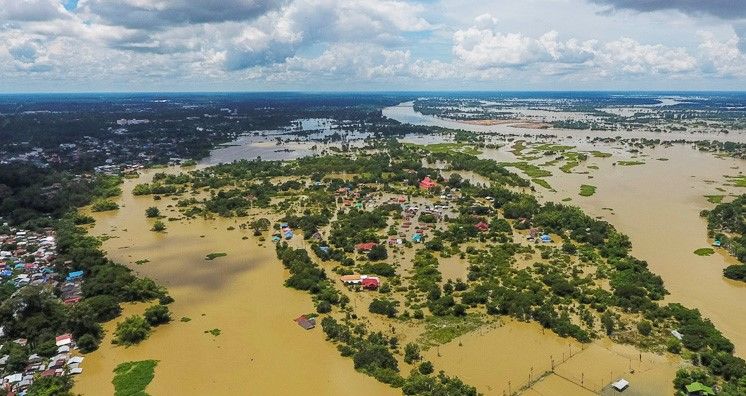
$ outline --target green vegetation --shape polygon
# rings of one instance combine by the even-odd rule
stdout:
[[[170,312],[167,306],[159,304],[150,307],[146,309],[144,313],[144,317],[151,326],[156,326],[170,322],[171,320]]]
[[[590,152],[593,157],[600,158],[607,158],[613,156],[611,155],[613,154],[604,152],[598,151],[592,151]]]
[[[146,217],[151,218],[156,218],[160,216],[160,210],[156,207],[150,207],[146,209]]]
[[[108,211],[115,210],[119,208],[118,204],[111,200],[102,198],[97,200],[93,202],[92,207],[92,211],[97,212]]]
[[[549,190],[553,190],[551,186],[546,180],[537,178],[532,178],[531,181],[536,184]]]
[[[724,197],[724,195],[705,195],[705,197],[709,203],[717,204],[721,203]]]
[[[127,318],[123,321],[117,324],[112,343],[120,345],[130,346],[131,345],[137,344],[144,340],[150,335],[151,327],[149,323],[142,316],[134,315]]]
[[[221,330],[217,328],[215,328],[213,329],[204,331],[205,334],[210,334],[215,337],[219,336],[221,334]]]
[[[592,185],[586,185],[584,184],[580,186],[580,191],[579,195],[584,197],[588,197],[594,195],[596,191],[597,187]]]
[[[145,389],[153,379],[155,374],[155,369],[158,363],[158,360],[145,360],[143,361],[137,361],[121,363],[114,370],[114,377],[112,381],[115,389],[115,396],[147,396]]]
[[[699,256],[709,256],[715,253],[714,249],[710,248],[699,248],[694,251],[694,255],[695,254]]]
[[[156,220],[153,224],[151,231],[158,232],[162,232],[166,230],[166,224],[159,220]]]
[[[448,316],[430,316],[425,319],[425,330],[418,341],[426,348],[446,344],[461,335],[471,332],[488,323],[487,318],[481,315],[475,314],[470,314],[462,317]]]
[[[623,161],[619,161],[615,164],[622,166],[631,166],[642,165],[646,163],[642,161],[630,160],[621,160]]]
[[[513,167],[518,169],[524,172],[526,176],[533,179],[551,176],[552,174],[551,172],[543,169],[538,166],[531,164],[527,162],[515,162],[511,163],[501,163],[502,166],[509,167]]]
[[[207,261],[213,260],[217,258],[223,257],[227,256],[227,253],[221,252],[212,252],[214,253],[210,253],[205,256],[205,260],[209,260]]]

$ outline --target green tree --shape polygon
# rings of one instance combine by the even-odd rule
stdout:
[[[425,361],[419,364],[418,370],[420,373],[424,375],[428,375],[434,372],[434,368],[432,363],[429,361]]]
[[[85,334],[78,338],[76,343],[81,352],[86,353],[92,352],[98,348],[100,340],[90,334]]]
[[[141,316],[137,315],[133,315],[118,323],[114,335],[115,335],[113,343],[123,345],[133,345],[142,341],[148,337],[150,333],[151,327],[147,320],[146,320]]]
[[[404,361],[409,364],[410,364],[421,359],[420,350],[419,346],[413,343],[409,343],[405,345],[404,356]]]
[[[72,389],[73,383],[69,376],[62,376],[58,377],[52,376],[54,377],[42,377],[35,380],[29,388],[26,394],[28,396],[70,396],[74,395],[69,391]]]

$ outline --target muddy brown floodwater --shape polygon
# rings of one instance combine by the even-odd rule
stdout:
[[[156,202],[150,197],[135,197],[130,193],[134,185],[145,181],[153,172],[146,172],[140,179],[125,181],[118,211],[93,214],[97,221],[90,234],[112,236],[102,245],[111,259],[128,265],[142,275],[151,277],[168,288],[175,301],[171,306],[174,322],[154,329],[152,336],[139,345],[127,348],[110,345],[111,334],[118,319],[106,324],[107,335],[99,350],[87,355],[83,374],[77,378],[73,392],[85,395],[113,395],[112,371],[120,362],[148,359],[159,360],[154,380],[145,390],[152,395],[259,395],[319,394],[342,395],[353,389],[357,395],[392,395],[400,392],[354,370],[352,360],[340,356],[334,345],[326,341],[320,327],[306,332],[291,320],[314,309],[308,294],[283,287],[285,272],[270,245],[259,247],[253,237],[244,241],[235,221],[230,219],[169,221],[167,232],[160,234],[149,231],[151,221],[145,218],[145,208],[157,205],[167,217],[179,217],[168,205],[176,203],[166,198]],[[126,305],[124,315],[142,312],[147,304]],[[212,252],[224,252],[228,255],[208,262],[204,256]],[[216,337],[204,331],[218,328],[222,333]],[[151,261],[139,266],[133,262],[145,259]],[[187,323],[179,320],[183,317],[191,318]],[[233,232],[226,229],[231,226],[237,227]]]

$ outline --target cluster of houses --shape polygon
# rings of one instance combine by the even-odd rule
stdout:
[[[3,224],[10,232],[0,234],[0,283],[11,282],[17,291],[29,286],[39,286],[53,288],[60,287],[62,301],[67,304],[77,303],[83,297],[81,288],[84,275],[83,271],[70,272],[63,282],[54,269],[54,261],[56,257],[56,237],[52,229],[33,231],[11,228]],[[36,378],[81,373],[82,357],[70,354],[76,348],[71,334],[64,334],[56,337],[57,355],[48,359],[35,354],[29,357],[26,367],[20,371],[12,370],[8,367],[9,355],[0,356],[0,370],[2,374],[0,388],[6,391],[8,395],[23,395]],[[25,339],[17,339],[9,342],[24,346],[29,342]],[[4,336],[2,324],[0,324],[0,337]],[[70,267],[72,262],[64,262]]]
[[[36,354],[29,356],[26,367],[22,371],[8,373],[2,377],[0,388],[6,392],[8,396],[23,395],[36,379],[45,377],[49,377],[80,374],[84,370],[80,367],[85,357],[71,354],[76,348],[73,338],[70,334],[63,334],[56,337],[56,343],[57,351],[56,355],[50,358],[45,358]],[[5,367],[8,363],[9,355],[0,356],[0,365],[6,373]],[[25,347],[27,340],[24,339],[20,339],[11,341]]]
[[[12,282],[17,289],[30,285],[56,284],[55,275],[52,263],[56,256],[56,242],[54,232],[50,229],[39,232],[11,229],[10,233],[0,234],[0,282]]]

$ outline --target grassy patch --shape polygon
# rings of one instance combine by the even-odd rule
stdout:
[[[459,152],[470,155],[478,155],[482,153],[481,151],[472,146],[467,145],[463,143],[435,143],[437,144],[419,145],[412,145],[414,146],[422,148],[432,153],[438,153]]]
[[[217,258],[227,256],[227,253],[221,252],[216,252],[214,253],[210,253],[206,255],[205,260],[213,260]]]
[[[182,317],[180,320],[180,321],[185,323],[191,321],[192,319],[188,317]]]
[[[709,256],[715,253],[714,249],[710,248],[700,248],[696,250],[693,253],[699,256]]]
[[[537,166],[526,162],[509,162],[505,163],[501,163],[502,166],[511,167],[517,168],[525,173],[528,177],[532,178],[536,178],[547,177],[552,175],[552,173]]]
[[[746,176],[730,176],[726,175],[725,178],[729,181],[731,186],[738,187],[746,187]]]
[[[448,343],[457,337],[475,330],[488,322],[485,319],[482,315],[474,314],[470,314],[464,317],[446,316],[430,316],[425,319],[425,330],[420,337],[418,341],[422,344],[424,349],[434,346]]]
[[[147,396],[145,389],[154,377],[154,371],[159,361],[153,360],[140,361],[126,362],[118,365],[114,370],[114,379],[112,380],[115,390],[115,396]]]
[[[724,195],[705,195],[705,197],[709,203],[717,204],[721,203],[724,197]]]
[[[590,152],[593,157],[600,158],[607,158],[612,156],[612,154],[599,151],[592,151]]]
[[[533,178],[535,179],[532,179],[532,182],[549,190],[552,190],[552,188],[550,184],[545,180],[537,178]]]
[[[579,195],[584,197],[588,197],[594,195],[596,191],[597,187],[595,186],[589,185],[585,185],[585,184],[580,186],[580,191]]]
[[[617,164],[621,166],[631,166],[642,165],[646,162],[641,161],[637,161],[631,160],[633,161],[618,161]]]
[[[559,169],[565,173],[571,173],[573,169],[579,165],[579,162],[573,161],[569,161],[559,168]]]
[[[135,261],[135,264],[140,265],[142,265],[150,262],[150,260],[148,259],[142,259]]]

